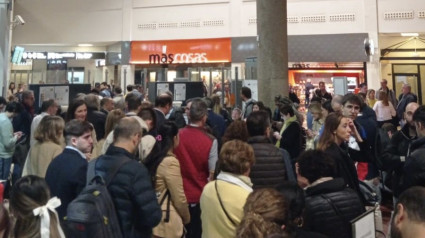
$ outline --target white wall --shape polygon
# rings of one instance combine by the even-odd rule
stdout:
[[[85,43],[98,42],[121,41],[122,37],[122,1],[112,0],[104,0],[100,1],[94,0],[18,0],[15,6],[15,14],[21,15],[27,23],[14,32],[14,44],[46,44],[69,43]]]
[[[227,37],[248,36],[256,36],[256,1],[250,0],[124,0],[120,1],[112,0],[21,0],[16,2],[15,13],[23,16],[27,23],[23,27],[17,28],[14,34],[14,44],[61,44],[93,42],[114,42],[128,40],[136,41],[141,40],[182,39]],[[288,0],[288,18],[296,23],[288,23],[288,34],[293,35],[326,34],[357,33],[371,32],[371,25],[377,25],[376,20],[378,11],[379,25],[379,31],[384,33],[412,31],[424,31],[425,18],[420,19],[418,15],[420,11],[425,11],[425,1],[411,0],[378,0],[378,9],[375,8],[375,1],[369,0]],[[414,10],[414,19],[402,20],[384,20],[384,14],[390,12],[411,11]],[[324,21],[313,22],[303,21],[303,17],[312,17],[315,16],[324,17]],[[343,17],[350,13],[353,18],[341,19],[332,21],[330,17],[338,15]]]
[[[425,1],[421,0],[378,0],[379,6],[378,14],[379,24],[379,31],[382,33],[389,33],[412,32],[425,32],[425,18],[419,18],[419,12],[425,12]],[[412,18],[402,19],[385,19],[385,13],[402,13],[405,12],[413,12]]]

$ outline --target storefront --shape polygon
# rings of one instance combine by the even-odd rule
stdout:
[[[149,82],[203,82],[205,86],[205,94],[209,95],[223,90],[222,85],[228,85],[231,79],[230,69],[231,63],[231,38],[219,38],[217,39],[170,40],[158,41],[135,41],[131,43],[131,49],[130,64],[136,65],[135,72],[135,84],[142,84],[145,88],[149,88]]]
[[[333,92],[333,78],[338,77],[346,77],[347,80],[348,92],[352,92],[357,88],[359,84],[367,81],[366,72],[366,62],[369,60],[365,53],[364,41],[369,35],[362,33],[357,34],[323,35],[294,35],[288,36],[288,79],[289,83],[302,101],[305,101],[305,82],[309,79],[316,89],[320,81],[324,81],[329,92]],[[255,37],[239,37],[237,38],[232,38],[232,68],[241,70],[240,74],[242,79],[257,80],[256,56],[257,57],[258,44]]]
[[[412,92],[418,96],[418,103],[424,104],[425,86],[424,80],[425,78],[425,39],[417,36],[409,36],[405,37],[401,36],[380,36],[380,45],[382,45],[380,63],[381,61],[381,67],[382,77],[388,80],[390,88],[394,89],[396,96],[399,96],[402,92],[402,85],[408,83],[411,87]]]
[[[15,51],[12,57],[12,67],[10,81],[16,84],[42,84],[46,83],[51,84],[66,83],[75,84],[92,83],[96,81],[103,81],[104,73],[102,66],[105,66],[106,54],[103,52],[41,52],[23,51],[20,55],[15,57]]]
[[[347,79],[348,92],[356,92],[356,88],[358,88],[359,83],[365,82],[365,64],[360,62],[358,63],[354,62],[348,63],[340,63],[310,62],[308,63],[289,63],[288,69],[288,79],[293,91],[296,93],[301,102],[301,105],[304,105],[306,92],[305,87],[306,82],[310,81],[313,86],[317,89],[319,86],[319,82],[324,82],[326,87],[327,91],[333,94],[334,93],[333,82],[334,78],[343,77]],[[314,94],[310,94],[311,97]]]

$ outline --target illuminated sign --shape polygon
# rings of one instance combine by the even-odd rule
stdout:
[[[182,40],[171,41],[140,41],[132,42],[131,47],[131,58],[130,63],[135,64],[157,64],[161,65],[168,64],[182,64],[205,63],[222,63],[231,62],[231,38],[221,38],[219,39]]]
[[[25,59],[45,59],[49,60],[62,59],[78,59],[76,60],[83,59],[105,59],[105,53],[100,53],[70,52],[59,53],[53,52],[24,52],[22,58]]]

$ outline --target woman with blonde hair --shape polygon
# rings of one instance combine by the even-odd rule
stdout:
[[[386,92],[384,91],[379,91],[379,100],[377,101],[373,107],[374,112],[375,111],[377,119],[378,125],[381,128],[383,124],[388,123],[392,123],[392,118],[396,116],[396,112],[391,102],[389,102],[388,96]]]
[[[259,189],[250,194],[247,199],[244,208],[244,216],[237,230],[236,238],[265,238],[272,234],[284,233],[288,219],[286,214],[288,214],[286,202],[284,196],[274,189],[267,188],[269,189]]]
[[[23,176],[28,175],[36,175],[44,178],[49,164],[56,157],[62,152],[64,148],[62,144],[63,139],[64,121],[61,117],[57,116],[45,116],[41,121],[35,132],[34,138],[36,139],[36,143],[32,146],[28,154],[24,167],[23,172]]]
[[[313,120],[312,129],[308,129],[306,135],[307,133],[307,141],[306,150],[309,149],[314,149],[315,145],[314,141],[317,137],[319,134],[319,132],[322,127],[324,122],[325,117],[324,119],[322,112],[322,107],[320,103],[315,101],[310,104],[308,109],[311,114],[313,118]]]
[[[63,238],[65,237],[59,223],[57,214],[55,210],[60,204],[60,200],[56,197],[51,198],[49,189],[44,179],[33,175],[29,175],[19,179],[12,188],[10,200],[10,211],[16,219],[16,223],[12,232],[15,238]]]

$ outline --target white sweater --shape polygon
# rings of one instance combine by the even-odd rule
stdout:
[[[395,116],[396,116],[396,112],[391,102],[389,102],[389,106],[387,106],[383,105],[382,101],[377,101],[373,107],[373,109],[375,112],[377,117],[377,121],[385,121],[393,119],[391,118]]]

